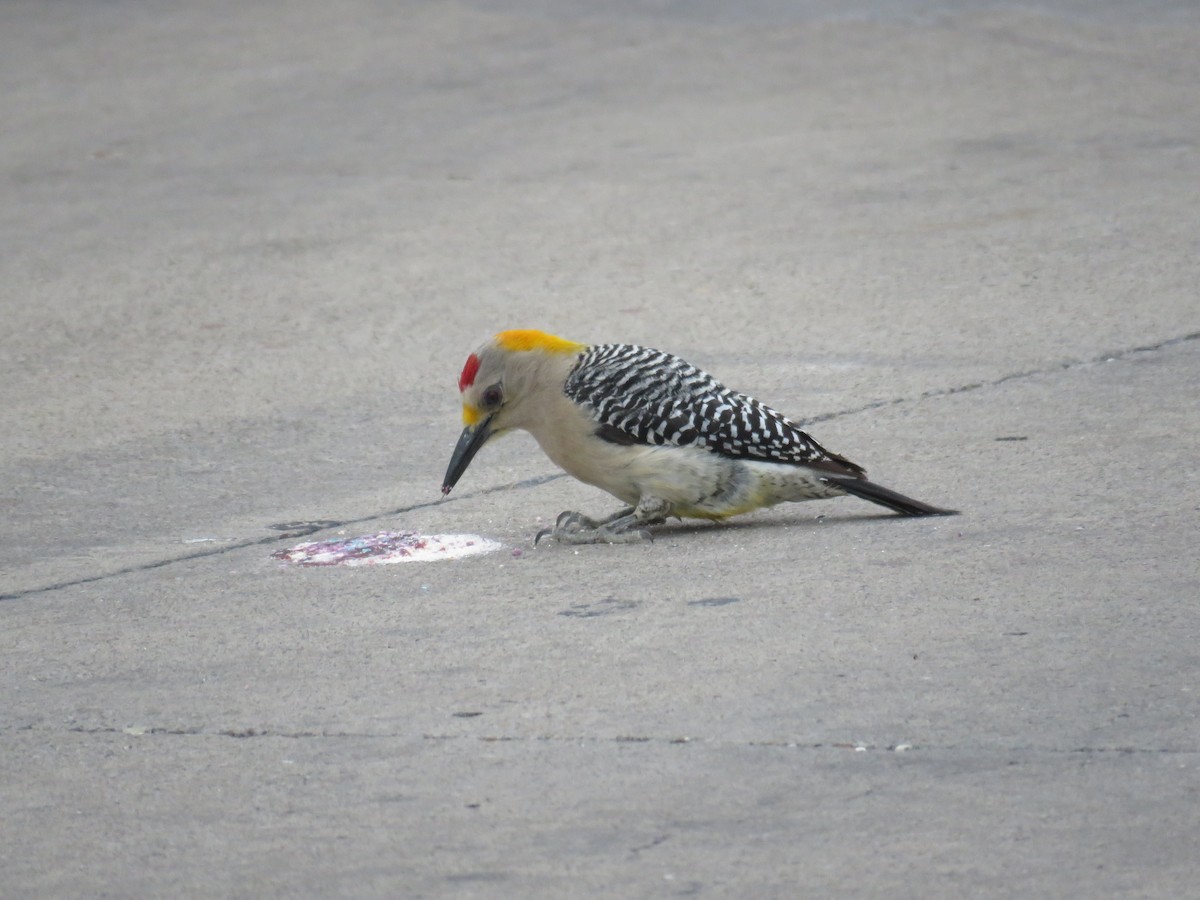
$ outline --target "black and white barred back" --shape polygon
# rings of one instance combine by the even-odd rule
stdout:
[[[700,369],[669,353],[634,345],[608,344],[590,346],[582,355],[563,386],[568,397],[590,410],[597,420],[599,436],[617,443],[703,447],[728,458],[770,461],[795,465],[814,465],[861,477],[864,471],[854,463],[829,452],[780,413],[754,399],[730,389]]]

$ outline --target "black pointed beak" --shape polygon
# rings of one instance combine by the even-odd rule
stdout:
[[[474,456],[493,434],[490,424],[492,416],[490,416],[475,424],[465,427],[454,449],[442,486],[442,494],[447,495],[456,484],[468,467]]]

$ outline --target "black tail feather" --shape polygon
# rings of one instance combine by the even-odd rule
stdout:
[[[907,516],[941,516],[958,514],[957,510],[939,508],[913,499],[865,479],[848,476],[828,475],[821,479],[843,490],[847,493],[891,509],[900,515]]]

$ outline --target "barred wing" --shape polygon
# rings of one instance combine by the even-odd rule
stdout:
[[[568,396],[590,410],[597,420],[597,433],[606,440],[632,444],[698,446],[730,458],[762,460],[797,465],[813,465],[839,473],[862,477],[862,468],[828,451],[778,412],[752,398],[729,389],[703,371],[673,355],[634,345],[608,344],[589,347],[568,377],[564,390]]]

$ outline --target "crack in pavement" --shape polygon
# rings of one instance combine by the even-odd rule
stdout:
[[[419,503],[388,511],[340,521],[323,520],[310,530],[290,530],[285,533],[227,543],[214,548],[151,561],[85,577],[0,594],[0,601],[13,600],[159,568],[173,564],[216,556],[259,545],[267,545],[326,530],[392,518],[442,503],[459,502],[499,492],[534,487],[567,477],[565,473],[558,472],[458,495]],[[1125,360],[1137,354],[1156,352],[1178,344],[1200,340],[1200,330],[1150,344],[1104,353],[1088,359],[1070,360],[1039,368],[1009,373],[993,379],[928,390],[916,396],[886,399],[851,408],[794,420],[802,428],[812,424],[860,414],[882,408],[956,395],[1041,375],[1072,370],[1101,363]]]
[[[859,407],[819,415],[796,421],[802,428],[812,423],[832,420],[881,408],[949,396],[1001,385],[1012,381],[1081,368],[1101,363],[1120,361],[1141,353],[1152,353],[1176,345],[1200,339],[1200,331],[1168,339],[1152,344],[1139,346],[1102,354],[1088,359],[1064,361],[1055,365],[1009,373],[993,379],[926,391],[914,397],[896,398],[876,401]]]
[[[478,735],[422,733],[418,738],[431,743],[474,742],[479,743],[580,744],[603,745],[644,744],[658,746],[696,745],[712,748],[758,748],[806,751],[835,750],[858,752],[899,754],[924,751],[931,752],[1024,753],[1059,755],[1158,755],[1187,756],[1200,755],[1200,748],[1172,747],[1145,747],[1129,745],[1092,746],[1047,746],[1043,745],[993,746],[981,744],[937,744],[900,742],[884,744],[857,741],[729,740],[706,737],[646,735],[620,735],[607,737],[545,734],[525,735]],[[62,728],[34,725],[0,729],[0,733],[39,732],[136,737],[158,736],[171,737],[212,737],[242,740],[253,738],[291,740],[316,739],[409,740],[418,736],[410,734],[308,730],[288,731],[266,728],[239,728],[207,729],[202,727],[158,726],[70,726]]]
[[[282,533],[225,543],[217,547],[124,567],[95,575],[44,585],[10,593],[0,594],[0,601],[21,599],[29,596],[101,581],[134,573],[152,570],[166,566],[221,555],[254,546],[273,544],[322,531],[394,517],[440,504],[457,502],[498,492],[536,486],[565,476],[562,472],[479,490],[454,497],[436,499],[362,517],[343,520],[321,520],[319,528],[303,529],[291,529]]]

